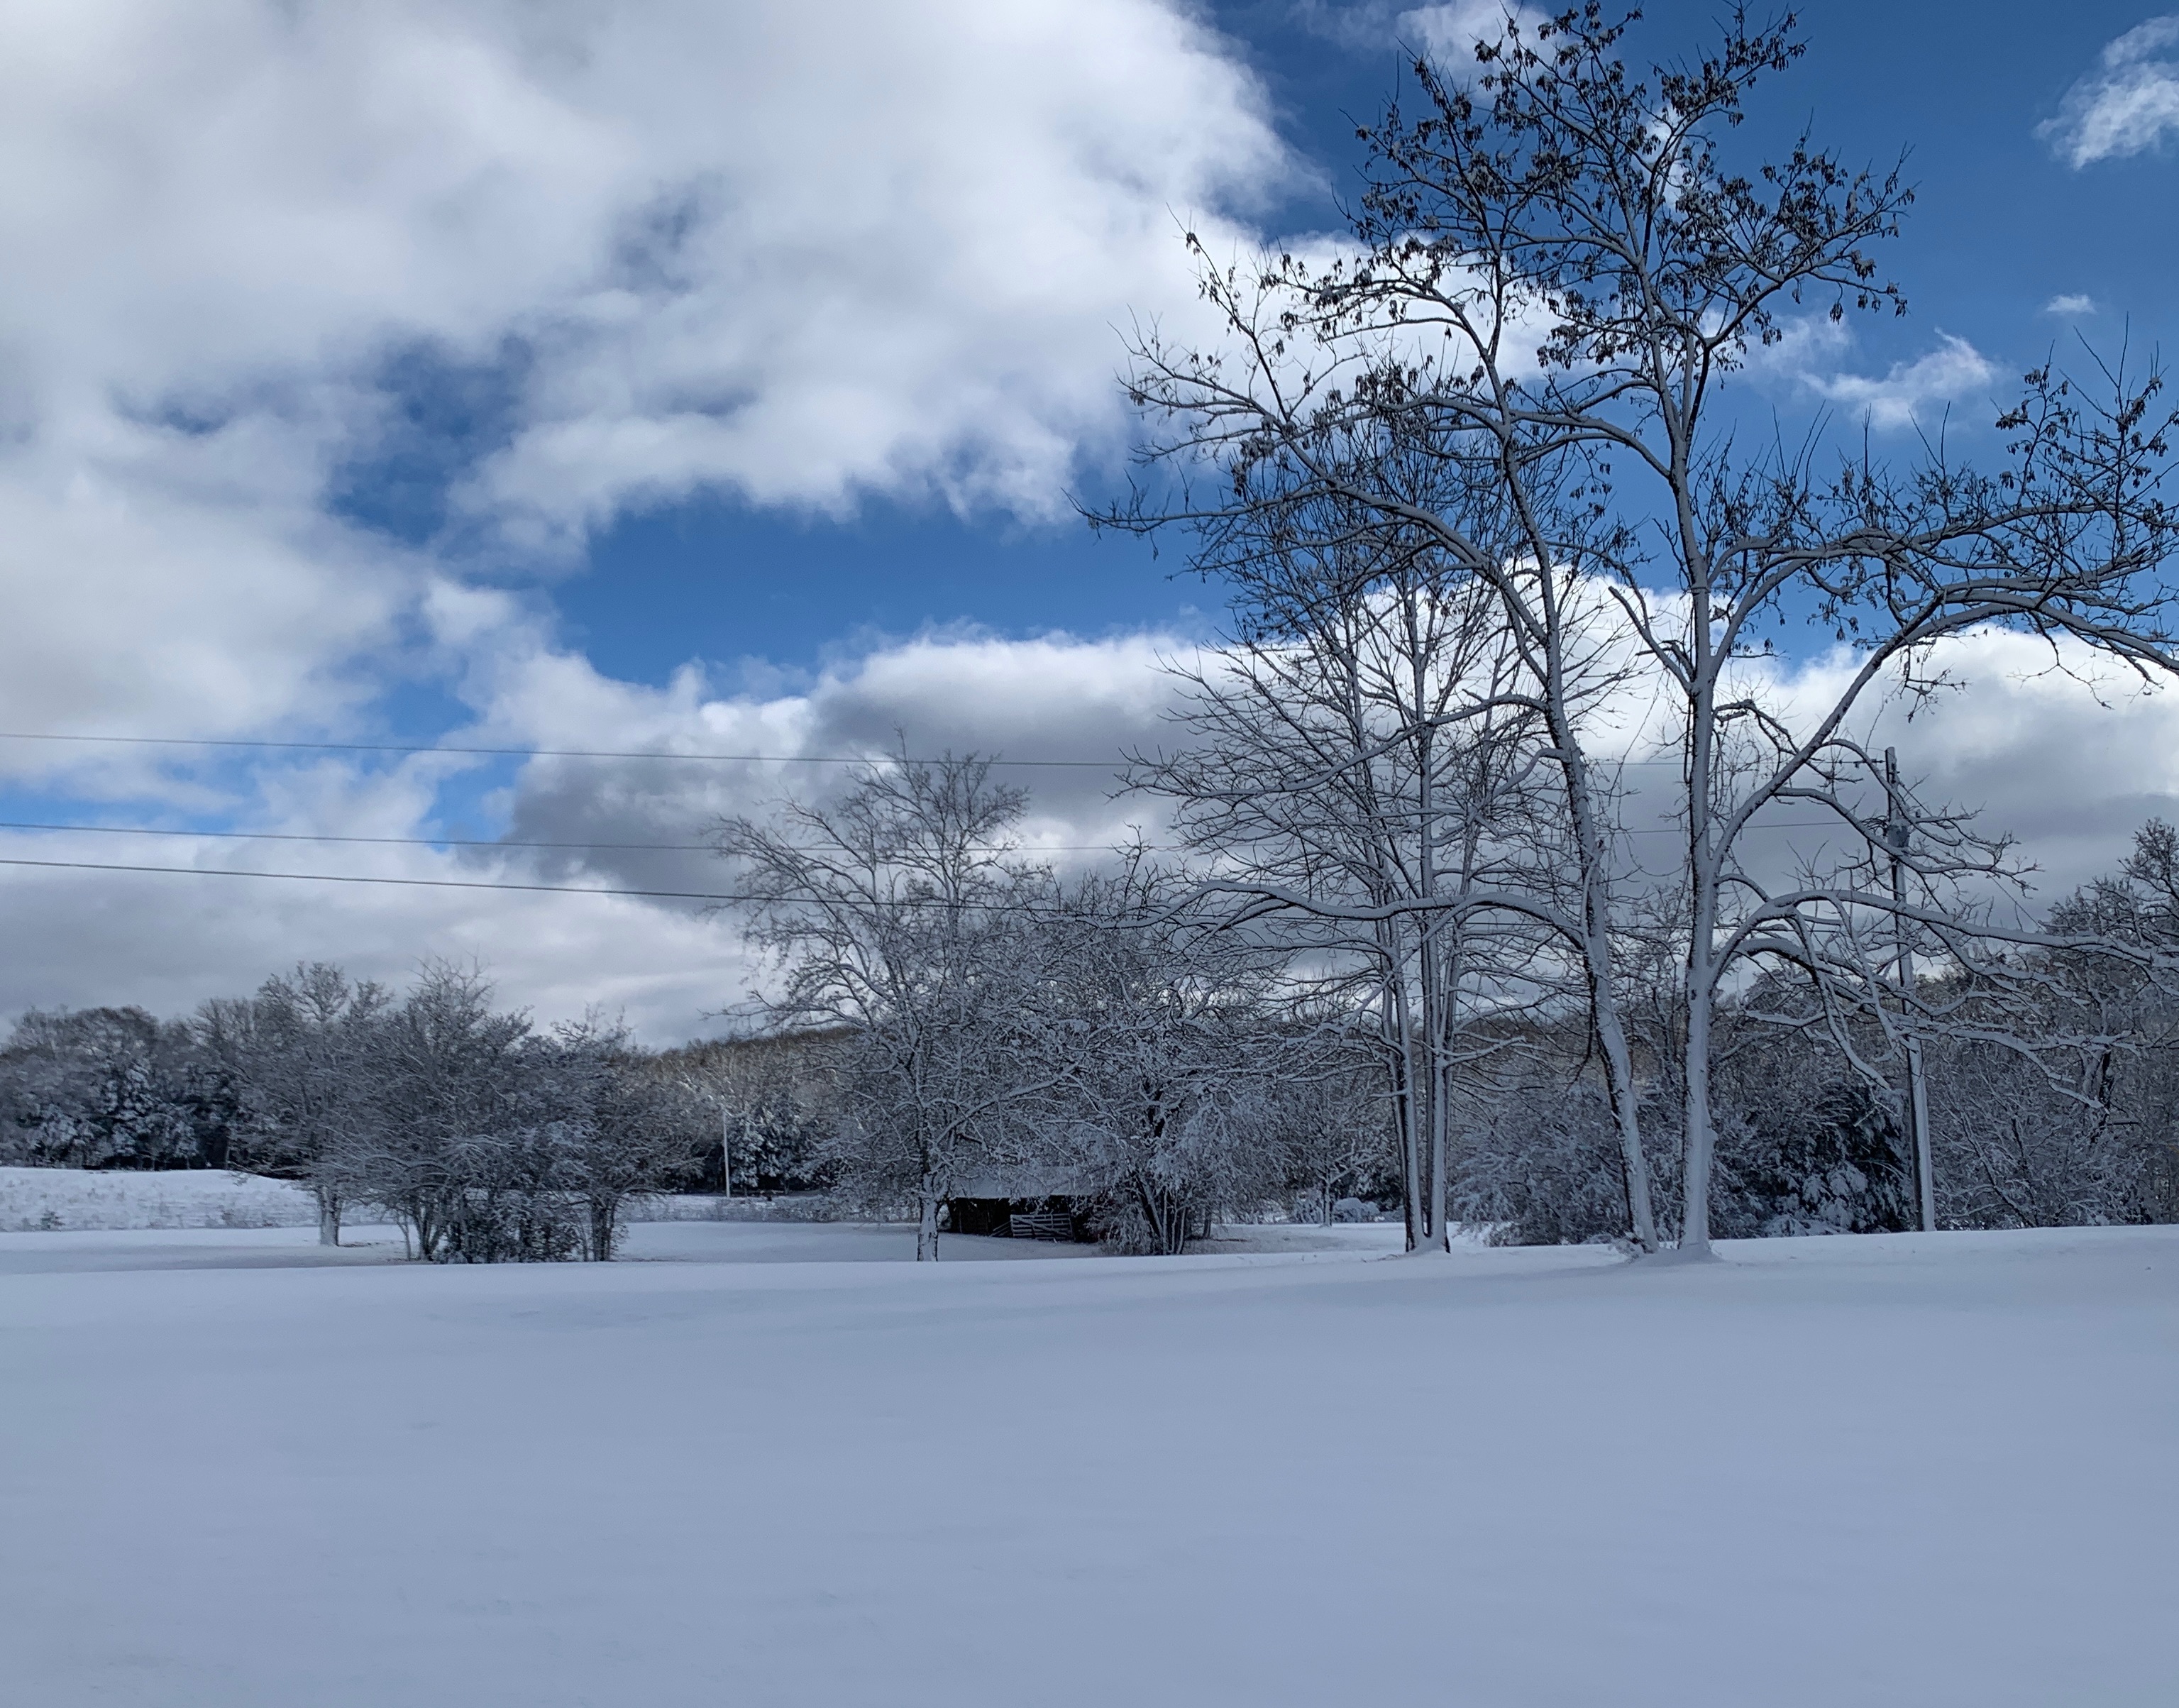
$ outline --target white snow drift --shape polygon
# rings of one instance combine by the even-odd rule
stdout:
[[[453,1270],[406,1266],[0,1277],[0,1636],[11,1699],[48,1708],[360,1708],[402,1701],[496,1708],[1077,1705],[1474,1704],[1489,1708],[2159,1705],[2179,1700],[2168,1592],[2179,1490],[2179,1230],[2145,1229],[1765,1241],[1709,1266],[1627,1268],[1598,1249],[1473,1249],[1435,1260],[1291,1257],[1004,1264],[657,1264]]]

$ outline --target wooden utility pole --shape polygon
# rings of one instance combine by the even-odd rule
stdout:
[[[1896,749],[1889,746],[1885,752],[1888,817],[1885,832],[1895,907],[1895,927],[1907,1078],[1907,1118],[1914,1162],[1920,1226],[1924,1232],[1936,1231],[1934,1173],[1921,1042],[1913,1007],[1915,978],[1909,926],[1904,915],[1905,880],[1903,857],[1908,849],[1909,824],[1901,806]]]

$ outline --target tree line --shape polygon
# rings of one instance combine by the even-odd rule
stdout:
[[[1018,845],[1029,799],[971,756],[872,766],[834,803],[726,825],[720,838],[755,887],[749,932],[777,960],[761,1003],[769,1034],[655,1051],[596,1021],[543,1029],[498,1007],[478,970],[433,963],[400,995],[313,964],[165,1023],[134,1008],[31,1012],[0,1050],[0,1161],[92,1168],[236,1167],[300,1181],[317,1197],[325,1240],[357,1215],[398,1222],[415,1257],[464,1262],[611,1257],[631,1199],[665,1189],[810,1195],[825,1214],[913,1217],[920,1255],[935,1257],[950,1201],[980,1190],[1029,1200],[1057,1194],[1119,1249],[1178,1254],[1219,1218],[1405,1214],[1412,1231],[1435,1212],[1524,1244],[1633,1239],[1620,1124],[1587,1013],[1573,1000],[1480,1001],[1459,1013],[1452,1068],[1418,1095],[1414,1063],[1430,1054],[1374,955],[1337,956],[1278,914],[1237,930],[1211,882],[1129,849],[1106,868],[1062,875]],[[1948,1019],[1927,1038],[1941,1226],[2010,1227],[2172,1220],[2179,1212],[2179,1001],[2153,960],[2110,953],[2112,942],[2162,956],[2179,949],[2179,831],[2152,821],[2119,869],[2060,903],[1993,1002],[1960,968],[1929,971],[1917,1001]],[[1722,1003],[1712,1049],[1719,1142],[1710,1185],[1713,1225],[1726,1237],[1891,1231],[1916,1225],[1915,1184],[1899,1098],[1881,1069],[1894,1040],[1869,1017],[1834,1033],[1814,988],[1768,980]],[[1640,1119],[1676,1106],[1685,1019],[1672,963],[1629,954],[1622,996]],[[1445,1205],[1430,1210],[1420,1121],[1443,1123]],[[1658,1214],[1680,1214],[1685,1180],[1665,1151],[1652,1186]]]
[[[1343,1197],[1402,1211],[1411,1232],[1465,1222],[1517,1242],[1638,1241],[1620,1117],[1579,987],[1534,972],[1548,939],[1500,933],[1463,1002],[1426,1009],[1415,961],[1326,938],[1282,909],[1238,925],[1223,901],[1233,884],[1123,849],[1111,867],[1068,876],[1025,853],[1016,838],[1029,801],[974,755],[873,766],[828,808],[788,801],[769,820],[735,820],[720,837],[750,893],[749,933],[776,963],[759,1005],[793,1049],[737,1107],[772,1110],[763,1131],[801,1131],[843,1201],[914,1214],[921,1255],[935,1255],[947,1203],[977,1178],[1018,1180],[1017,1196],[1062,1190],[1126,1249],[1177,1253],[1221,1216],[1330,1217]],[[2149,824],[2120,870],[2061,902],[1994,993],[1972,969],[1936,966],[1918,976],[1914,1012],[1943,1018],[1924,1026],[1940,1227],[2012,1227],[2170,1220],[2179,1216],[2179,997],[2160,969],[2179,946],[2179,832]],[[1772,974],[1726,996],[1713,1017],[1710,1224],[1724,1237],[1908,1230],[1918,1224],[1917,1179],[1896,1072],[1896,1014],[1837,1015],[1816,983]],[[1681,1107],[1688,1018],[1680,968],[1654,936],[1627,942],[1617,986],[1638,1127]],[[1683,1219],[1687,1178],[1664,1149],[1650,1178],[1653,1213]],[[1442,1035],[1416,1035],[1418,1012],[1449,1015]]]
[[[1190,564],[1228,596],[1226,640],[1179,662],[1172,741],[1132,759],[1122,783],[1158,805],[1179,850],[1124,849],[1096,871],[1061,873],[1021,847],[1027,800],[976,756],[873,764],[841,791],[721,826],[751,942],[770,959],[755,1006],[775,1049],[707,1060],[765,1088],[738,1102],[646,1070],[611,1032],[512,1028],[453,973],[402,1000],[287,984],[294,1037],[374,1039],[373,1192],[430,1251],[524,1246],[488,1206],[527,1202],[506,1179],[611,1178],[582,1147],[662,1123],[663,1085],[800,1179],[916,1216],[919,1255],[935,1255],[948,1201],[981,1173],[1060,1183],[1126,1244],[1177,1251],[1215,1215],[1343,1193],[1397,1205],[1413,1249],[1443,1249],[1457,1223],[1701,1255],[1719,1234],[2169,1218],[2172,1214],[2172,832],[2152,823],[2118,871],[2038,915],[2011,838],[1918,788],[1878,733],[1943,696],[1976,640],[2006,635],[2099,689],[2171,681],[2170,411],[2157,365],[2121,354],[2038,365],[1962,443],[1932,422],[1896,458],[1825,417],[1759,424],[1738,405],[1751,368],[1827,323],[1906,309],[1877,260],[1913,198],[1899,171],[1857,169],[1804,136],[1767,157],[1741,127],[1803,50],[1794,26],[1727,15],[1706,46],[1646,67],[1594,3],[1539,23],[1511,14],[1457,68],[1416,59],[1410,96],[1363,129],[1360,185],[1339,242],[1237,260],[1191,243],[1217,334],[1193,343],[1150,324],[1130,341],[1126,390],[1143,423],[1136,481],[1095,526],[1188,541]],[[225,1068],[196,1068],[189,1130],[222,1131]],[[310,1092],[279,1091],[291,1133],[317,1132]]]
[[[1138,755],[1126,784],[1163,805],[1183,857],[1068,883],[996,849],[1023,806],[973,761],[875,769],[841,802],[728,825],[722,838],[783,980],[771,1014],[853,1039],[853,1111],[932,1238],[960,1155],[1063,1133],[1101,1192],[1125,1179],[1153,1244],[1173,1203],[1236,1189],[1271,1118],[1249,1101],[1335,1082],[1359,1057],[1373,1140],[1389,1153],[1411,1249],[1442,1249],[1457,1221],[1702,1255],[1717,1233],[2165,1216],[2172,1209],[2165,1030],[2174,943],[2159,922],[2165,827],[2149,826],[2123,872],[2037,918],[2014,843],[1964,810],[1925,799],[1876,733],[1956,686],[1968,643],[2009,635],[2088,684],[2171,682],[2170,427],[2160,368],[2120,354],[2034,367],[1962,448],[1933,422],[1896,459],[1825,418],[1752,423],[1735,383],[1816,327],[1907,308],[1878,265],[1913,195],[1898,170],[1858,170],[1803,135],[1767,158],[1740,127],[1803,49],[1795,25],[1728,14],[1695,52],[1640,66],[1629,29],[1588,3],[1541,21],[1506,14],[1458,67],[1414,60],[1410,96],[1359,132],[1365,158],[1340,241],[1233,260],[1188,237],[1217,334],[1191,343],[1148,323],[1130,341],[1126,391],[1144,426],[1130,493],[1088,516],[1100,529],[1188,539],[1190,566],[1228,595],[1227,642],[1180,663],[1171,749]]]
[[[465,1262],[612,1257],[629,1199],[687,1179],[718,1126],[703,1097],[630,1043],[623,1029],[591,1021],[538,1030],[526,1014],[496,1008],[490,984],[478,969],[436,962],[401,996],[321,963],[266,980],[251,997],[210,1000],[187,1020],[162,1022],[137,1008],[30,1013],[0,1055],[0,1161],[92,1168],[231,1167],[299,1181],[316,1198],[321,1240],[338,1244],[343,1220],[359,1212],[397,1222],[416,1258]]]

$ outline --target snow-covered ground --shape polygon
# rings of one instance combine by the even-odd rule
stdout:
[[[911,1263],[681,1260],[524,1268],[205,1268],[0,1275],[0,1693],[31,1705],[683,1708],[683,1705],[2167,1705],[2179,1700],[2171,1599],[2179,1562],[2179,1229],[1792,1240],[1731,1246],[1715,1266],[1627,1266],[1600,1249],[1485,1249],[1415,1261],[1333,1250],[1147,1260]],[[721,1227],[707,1254],[869,1252],[881,1230]],[[192,1236],[237,1252],[267,1235]]]
[[[233,1171],[115,1171],[0,1167],[0,1231],[256,1228],[316,1226],[316,1209],[309,1190],[296,1184]],[[725,1216],[760,1220],[793,1208],[750,1200],[656,1195],[630,1200],[628,1215],[631,1221],[712,1220]]]
[[[309,1190],[294,1184],[229,1171],[100,1171],[0,1167],[0,1230],[50,1229],[266,1228],[316,1225],[316,1211]]]
[[[408,1260],[400,1229],[390,1225],[345,1226],[338,1249],[320,1245],[314,1224],[308,1229],[143,1229],[84,1233],[0,1233],[0,1275],[153,1269],[294,1268],[398,1263]],[[913,1261],[915,1236],[913,1226],[838,1223],[666,1222],[631,1223],[625,1230],[620,1260],[627,1262],[807,1263]],[[1095,1247],[951,1235],[942,1242],[942,1256],[949,1261],[1076,1258],[1100,1255]],[[1392,1229],[1390,1244],[1397,1249],[1399,1230]]]

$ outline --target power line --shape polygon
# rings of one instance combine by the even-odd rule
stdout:
[[[0,821],[0,831],[72,834],[96,834],[373,846],[596,852],[717,852],[715,844],[372,836],[322,833],[282,832]],[[1132,843],[1049,844],[1026,843],[1006,846],[979,846],[968,851],[985,854],[1099,854],[1120,852]],[[1835,820],[1754,822],[1745,827],[1748,831],[1845,827]],[[1624,834],[1634,836],[1684,835],[1681,827],[1668,826],[1625,830]],[[1189,846],[1144,843],[1144,852],[1188,853]]]
[[[265,878],[294,881],[483,890],[502,890],[727,902],[748,902],[770,898],[741,894],[661,891],[589,886],[294,872],[0,857],[0,865],[36,868]]]
[[[129,863],[45,859],[0,855],[0,867],[273,879],[281,881],[602,896],[655,899],[692,900],[721,903],[750,903],[795,899],[754,893],[674,891],[607,886],[294,872]],[[1002,910],[1035,913],[1066,911],[1016,903],[996,904]],[[151,832],[123,833],[254,836],[248,832]],[[375,838],[322,838],[327,840],[403,843],[412,839]],[[1818,827],[1812,823],[1764,827],[1775,829]],[[36,828],[115,829],[109,827],[33,827]],[[564,846],[560,844],[466,844],[475,846]],[[1676,834],[1666,829],[1632,834]]]
[[[314,742],[41,733],[0,732],[0,740],[226,749],[425,755],[436,754],[525,758],[542,757],[739,763],[867,765],[897,762],[902,756],[890,754],[838,755],[743,754],[647,750],[565,750],[465,745],[344,742]],[[984,761],[994,766],[1112,770],[1112,762],[1102,760],[1024,759],[994,757]],[[934,763],[932,760],[909,756],[908,763]]]
[[[345,845],[596,852],[717,852],[714,844],[703,843],[673,843],[375,836],[135,827],[0,821],[0,831],[327,843]],[[1094,844],[1024,843],[1007,846],[979,846],[967,851],[982,854],[1105,854],[1120,852],[1135,845],[1114,843]],[[1746,831],[1777,831],[1807,828],[1841,828],[1837,820],[1757,822],[1746,827]],[[1668,826],[1626,830],[1622,833],[1633,836],[1684,835],[1681,827]],[[1144,843],[1143,850],[1153,853],[1195,852],[1187,845]]]
[[[563,758],[765,764],[867,765],[899,762],[900,755],[803,755],[550,749],[472,745],[349,742],[320,742],[0,731],[0,740],[243,750],[540,758]],[[1080,759],[1028,759],[994,756],[982,761],[996,766],[1114,770],[1114,761]],[[1595,756],[1591,762],[1606,769],[1682,765],[1678,758],[1624,759]],[[938,761],[929,757],[908,756],[904,762],[924,765]]]
[[[944,897],[901,897],[875,900],[849,896],[820,897],[733,892],[685,892],[615,887],[312,873],[0,857],[0,866],[265,879],[347,884],[502,891],[661,899],[681,899],[721,903],[776,903],[853,908],[954,905]],[[1013,902],[975,903],[976,911],[1074,917],[1073,910],[1060,906]]]
[[[387,837],[11,821],[0,821],[0,831],[18,831],[417,847],[654,852],[716,852],[711,843],[676,843],[552,841],[416,837]],[[1112,852],[1118,844],[1102,843],[1093,845],[1023,844],[1016,847],[977,847],[969,851],[985,854],[1094,853]],[[1177,852],[1183,850],[1161,845],[1147,845],[1152,851]]]

